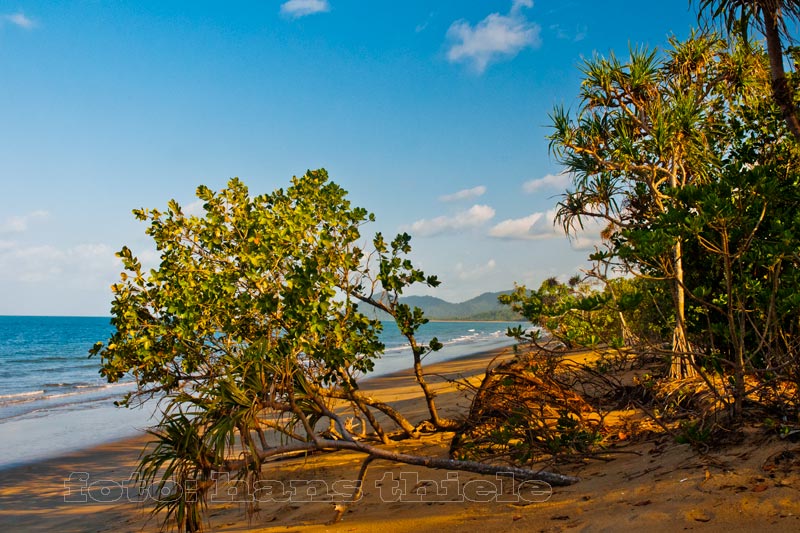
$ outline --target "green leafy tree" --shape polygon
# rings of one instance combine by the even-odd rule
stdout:
[[[540,479],[557,484],[575,482],[572,478],[527,470],[503,468],[480,463],[401,454],[371,443],[390,444],[388,423],[397,428],[396,438],[418,437],[423,428],[434,431],[454,429],[459,422],[440,416],[421,364],[424,356],[442,346],[435,340],[420,346],[414,335],[426,321],[421,311],[398,302],[402,292],[415,283],[437,286],[439,280],[416,269],[408,259],[410,236],[403,234],[388,242],[378,233],[367,250],[361,242],[361,226],[374,218],[364,209],[351,206],[343,189],[329,181],[324,169],[293,179],[290,188],[252,197],[243,183],[235,178],[220,192],[201,186],[196,191],[203,203],[203,216],[189,215],[173,200],[166,211],[140,208],[134,214],[145,223],[160,255],[159,266],[147,270],[126,246],[120,253],[125,270],[113,288],[112,322],[116,330],[106,343],[98,343],[91,352],[101,356],[102,373],[111,383],[131,375],[138,388],[121,402],[129,406],[155,396],[160,401],[161,419],[149,432],[154,439],[143,452],[136,474],[143,487],[155,485],[160,497],[153,512],[164,511],[164,526],[176,525],[181,532],[203,529],[207,495],[223,472],[255,486],[270,459],[288,454],[347,449],[366,454],[359,477],[362,481],[369,462],[377,458],[431,467],[487,473],[511,472],[519,479]],[[380,323],[361,311],[371,305],[389,312],[408,341],[416,378],[425,398],[430,418],[414,423],[388,403],[361,392],[357,379],[372,370],[383,349]],[[352,500],[360,493],[360,481]]]
[[[562,108],[557,108],[552,117],[551,151],[573,176],[573,187],[560,202],[557,217],[568,232],[582,225],[588,217],[608,223],[603,235],[609,249],[604,259],[616,262],[624,271],[670,282],[673,302],[672,362],[669,373],[674,379],[696,375],[693,353],[687,334],[684,242],[679,235],[668,233],[652,224],[673,206],[677,192],[684,187],[712,180],[723,156],[730,148],[730,140],[724,119],[732,107],[745,105],[759,95],[759,81],[767,74],[762,56],[752,54],[749,47],[727,42],[713,35],[694,35],[684,42],[671,40],[671,47],[663,54],[643,49],[633,49],[625,63],[612,54],[609,58],[597,57],[585,62],[580,110],[574,116]]]
[[[541,328],[548,340],[551,338],[559,341],[568,349],[580,347],[595,347],[601,344],[621,347],[623,334],[619,311],[611,292],[598,290],[579,276],[573,276],[568,283],[563,283],[554,278],[546,279],[537,290],[528,291],[525,286],[518,286],[512,293],[499,296],[500,302],[511,306],[513,310],[521,314],[535,326]],[[521,337],[523,332],[519,329],[512,336]],[[533,332],[533,339],[528,340],[538,340],[538,332]]]
[[[555,133],[550,137],[556,154],[574,174],[573,187],[560,202],[558,216],[568,231],[589,218],[600,218],[609,223],[603,235],[606,248],[592,255],[599,263],[657,281],[662,279],[671,285],[672,305],[667,321],[674,324],[671,378],[682,378],[699,374],[737,421],[742,418],[747,397],[787,378],[796,382],[797,319],[797,272],[798,176],[798,147],[783,109],[774,95],[774,78],[767,53],[755,43],[739,41],[734,33],[727,42],[713,35],[695,35],[684,42],[675,42],[662,58],[634,49],[628,62],[598,58],[586,63],[582,106],[575,120],[561,109],[554,114]]]
[[[705,183],[694,184],[681,190],[673,207],[657,225],[691,243],[697,251],[694,267],[697,273],[691,295],[708,318],[705,346],[711,363],[721,365],[731,370],[734,416],[741,417],[746,395],[746,376],[787,375],[786,370],[794,366],[792,353],[796,350],[796,307],[798,299],[796,242],[800,237],[795,230],[800,220],[798,189],[800,157],[797,143],[787,133],[781,112],[765,94],[761,102],[751,101],[747,107],[729,112],[727,118],[732,141],[731,148],[722,158],[716,179]]]

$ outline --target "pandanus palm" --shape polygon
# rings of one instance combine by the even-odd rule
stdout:
[[[800,140],[800,119],[791,86],[787,78],[784,60],[787,45],[792,46],[796,39],[788,32],[788,23],[800,23],[800,0],[699,0],[700,17],[710,21],[720,20],[727,32],[741,31],[745,37],[751,28],[764,35],[769,57],[773,98],[780,108],[785,122],[796,139]]]

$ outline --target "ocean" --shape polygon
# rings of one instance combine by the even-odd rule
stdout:
[[[133,435],[150,425],[153,406],[135,409],[118,409],[112,404],[135,386],[131,381],[109,384],[99,376],[99,357],[88,358],[88,350],[98,341],[106,341],[114,330],[108,317],[26,317],[0,316],[0,443],[0,468],[35,460]],[[469,354],[512,344],[512,340],[505,336],[506,329],[521,323],[467,322],[430,322],[421,328],[417,337],[420,342],[427,342],[435,336],[444,344],[443,350],[428,355],[426,362],[446,361]],[[386,348],[382,357],[376,361],[374,375],[388,374],[411,366],[410,352],[395,325],[387,322],[381,335]]]

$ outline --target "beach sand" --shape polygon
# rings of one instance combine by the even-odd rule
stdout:
[[[350,507],[339,523],[328,525],[335,512],[330,501],[262,502],[258,513],[248,520],[240,497],[220,494],[209,508],[209,532],[267,532],[378,531],[382,533],[409,531],[545,531],[696,530],[711,531],[800,530],[800,444],[756,435],[743,443],[704,455],[687,445],[678,445],[668,436],[631,445],[605,459],[558,467],[559,472],[582,477],[577,485],[553,489],[551,498],[540,493],[533,497],[517,496],[509,482],[462,472],[451,473],[380,461],[372,462],[365,481],[363,499]],[[0,531],[129,532],[158,531],[158,519],[148,520],[147,506],[124,499],[119,484],[128,479],[147,436],[140,436],[2,471],[0,475]],[[335,493],[336,483],[355,479],[363,456],[346,451],[272,463],[265,467],[265,478],[288,486],[293,479],[297,487],[315,486]],[[499,360],[511,357],[511,351],[506,349],[428,366],[428,373],[440,391],[437,400],[446,415],[464,414],[469,405],[469,392],[454,386],[442,378],[482,376],[487,364],[499,355]],[[424,405],[409,371],[369,380],[363,386],[397,405],[413,419],[424,418]],[[448,434],[399,443],[399,451],[445,457],[449,445]],[[468,501],[478,493],[472,480],[481,480],[485,502]]]

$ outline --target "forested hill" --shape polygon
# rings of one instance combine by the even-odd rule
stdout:
[[[431,320],[499,321],[509,321],[524,320],[520,315],[498,302],[498,296],[511,291],[502,292],[488,292],[466,301],[459,303],[452,303],[436,297],[428,296],[414,296],[402,297],[399,301],[413,307],[418,307],[424,311],[425,317]],[[390,320],[389,316],[380,312],[376,317],[382,320]]]

